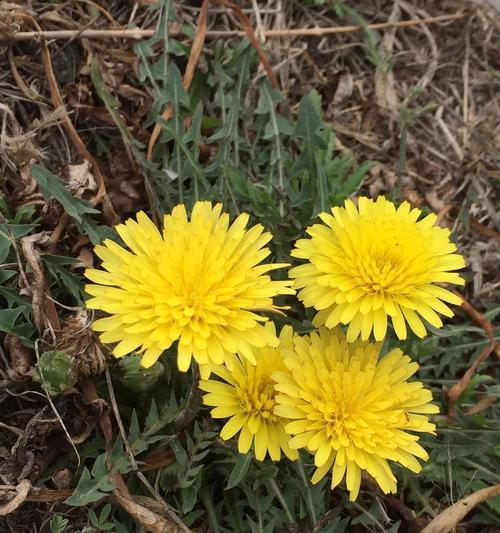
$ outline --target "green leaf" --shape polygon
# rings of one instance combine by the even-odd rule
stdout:
[[[329,208],[328,187],[327,180],[324,168],[320,160],[320,150],[325,150],[328,146],[318,132],[324,125],[318,112],[314,94],[310,93],[302,99],[299,108],[298,118],[295,129],[295,135],[303,140],[300,149],[300,155],[296,160],[291,170],[293,174],[300,175],[300,172],[306,172],[307,181],[309,184],[308,199],[312,201],[314,215]]]
[[[98,528],[100,524],[99,525],[99,520],[94,510],[92,509],[90,509],[88,514],[91,524],[96,528]]]
[[[485,432],[480,438],[471,436],[457,432],[448,435],[444,443],[435,444],[429,443],[428,445],[435,448],[434,452],[431,457],[436,464],[449,461],[450,459],[457,460],[458,458],[478,455],[490,450],[494,445],[494,440],[496,436],[491,437]]]
[[[57,281],[64,288],[74,297],[78,304],[82,304],[83,300],[84,282],[82,277],[75,274],[65,268],[65,265],[73,264],[76,260],[75,259],[62,256],[48,255],[42,255],[42,258],[50,273]]]
[[[189,96],[184,87],[182,81],[182,75],[178,67],[174,62],[170,62],[168,69],[168,76],[169,82],[166,87],[167,101],[172,104],[175,110],[179,111],[181,106],[189,108],[190,102]]]
[[[101,527],[106,521],[109,517],[111,512],[111,506],[108,502],[102,509],[99,516],[99,520]]]
[[[32,204],[24,204],[17,210],[14,217],[12,221],[15,224],[19,224],[25,221],[29,221],[33,219],[35,215],[36,210],[36,206]]]
[[[232,489],[240,483],[247,473],[253,457],[253,454],[250,452],[246,454],[238,454],[235,465],[230,474],[227,485],[225,489],[226,490]]]
[[[60,516],[60,515],[55,514],[51,519],[49,523],[50,531],[52,533],[63,533],[63,532],[66,528],[69,522],[69,520]]]
[[[0,286],[0,296],[4,297],[7,301],[10,307],[17,306],[21,307],[26,318],[28,318],[32,308],[30,299],[26,296],[22,296],[19,294],[19,290],[7,287]]]
[[[257,106],[255,110],[255,114],[265,114],[274,112],[275,106],[283,100],[283,96],[281,92],[273,89],[268,79],[264,78],[260,85],[260,93],[258,102]]]
[[[14,329],[14,325],[16,321],[19,316],[23,311],[23,307],[16,307],[18,308],[0,310],[0,331],[6,333],[13,333]]]
[[[323,123],[315,105],[313,95],[310,93],[302,98],[299,107],[298,117],[295,129],[295,134],[306,142],[309,147],[314,147],[316,139],[316,133],[323,125]]]
[[[32,165],[31,169],[33,177],[39,185],[43,195],[47,199],[55,198],[61,204],[65,210],[74,220],[81,231],[87,234],[93,244],[98,244],[105,238],[110,238],[116,240],[116,236],[112,230],[106,226],[99,226],[86,215],[93,214],[99,214],[100,212],[92,206],[90,202],[74,197],[71,194],[66,188],[62,180],[39,165]]]
[[[77,262],[78,261],[74,258],[65,256],[48,254],[43,254],[43,258],[45,262],[54,265],[62,265],[64,266],[71,265]]]
[[[488,386],[486,387],[486,391],[487,395],[491,396],[500,397],[500,385],[491,385],[493,386]]]
[[[372,161],[366,161],[359,166],[349,177],[334,189],[335,195],[335,203],[340,203],[359,190],[366,174],[376,163]]]
[[[5,282],[12,278],[13,276],[17,274],[17,271],[11,270],[0,270],[0,284]]]
[[[8,256],[13,243],[12,239],[17,239],[28,234],[39,225],[37,224],[9,224],[8,227],[4,223],[0,223],[0,263],[4,263]]]
[[[86,218],[82,221],[81,226],[82,232],[88,235],[93,245],[99,244],[105,239],[109,239],[117,241],[117,236],[115,232],[109,227],[105,225],[98,225],[92,220]]]
[[[44,197],[48,200],[54,198],[63,206],[65,210],[72,218],[81,223],[85,214],[98,214],[99,212],[89,202],[73,197],[66,187],[61,179],[50,172],[40,165],[35,164],[31,166],[31,170],[33,177],[38,184]]]
[[[82,474],[76,488],[71,496],[65,500],[65,504],[73,506],[84,506],[98,501],[105,497],[106,493],[110,492],[116,488],[114,484],[108,481],[93,479],[88,468],[84,467]]]

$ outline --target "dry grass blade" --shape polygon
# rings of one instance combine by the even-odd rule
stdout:
[[[66,112],[64,102],[62,98],[54,71],[48,47],[44,38],[40,38],[42,60],[48,81],[52,104],[56,110],[60,109],[64,111],[62,122],[68,134],[81,157],[89,162],[93,169],[98,183],[98,189],[96,195],[93,199],[95,203],[102,203],[104,217],[109,224],[113,225],[117,223],[119,219],[115,211],[107,194],[104,177],[96,160],[88,150]],[[29,15],[22,13],[19,15],[37,28],[38,32],[42,33],[42,29],[36,20]]]
[[[203,47],[206,38],[208,11],[210,0],[204,0],[199,16],[197,24],[197,29],[186,68],[183,78],[183,85],[186,90],[190,87]],[[151,161],[154,148],[161,132],[161,125],[156,123],[150,138],[147,151],[147,159]],[[169,104],[162,114],[162,119],[169,121],[172,115],[172,106]]]
[[[470,225],[473,230],[481,234],[486,237],[493,239],[498,240],[500,239],[500,233],[494,229],[484,225],[480,223],[471,217],[470,221]]]
[[[40,233],[31,236],[22,238],[21,243],[23,253],[33,272],[33,283],[31,288],[32,296],[32,304],[34,321],[41,335],[48,329],[52,332],[60,330],[60,324],[54,302],[45,296],[48,292],[48,287],[45,275],[42,269],[40,257],[38,251],[34,248],[40,237]]]
[[[212,0],[214,4],[226,7],[232,10],[242,26],[246,35],[254,47],[265,70],[274,88],[278,88],[278,82],[271,65],[258,40],[249,19],[239,6],[229,0]]]
[[[182,531],[178,526],[173,523],[169,522],[163,517],[144,506],[134,501],[129,493],[125,493],[117,489],[113,493],[116,500],[122,507],[126,511],[148,531],[155,533],[178,533]],[[123,486],[126,488],[122,480]]]
[[[488,488],[482,489],[460,500],[456,503],[448,508],[431,521],[420,533],[446,533],[454,531],[459,522],[475,507],[488,499],[500,494],[500,484]]]
[[[493,352],[498,350],[494,337],[493,328],[492,324],[476,309],[463,298],[462,307],[477,324],[484,329],[489,340],[489,344],[484,349],[465,373],[461,379],[450,388],[447,394],[448,398],[448,415],[453,418],[455,411],[455,406],[458,399],[470,382],[480,364],[486,360]]]
[[[377,65],[375,75],[375,95],[379,107],[395,115],[398,113],[399,109],[398,97],[395,88],[395,83],[394,72],[388,67],[389,59],[392,55],[394,46],[396,28],[394,26],[383,36],[382,45],[383,53],[388,55]],[[398,0],[396,0],[389,18],[389,22],[397,22],[401,14],[401,11]]]

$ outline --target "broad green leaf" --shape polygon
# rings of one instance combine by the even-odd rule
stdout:
[[[235,465],[232,470],[229,477],[227,485],[225,491],[231,489],[239,484],[247,474],[248,470],[253,458],[253,454],[250,452],[246,454],[238,454]]]
[[[57,514],[54,514],[49,523],[50,531],[50,533],[63,533],[69,523],[68,519],[64,518]]]
[[[29,298],[25,296],[20,295],[19,290],[12,288],[0,286],[0,296],[3,296],[7,301],[10,307],[11,306],[17,305],[23,308],[23,313],[30,312],[31,308],[31,302]]]
[[[315,105],[311,94],[310,94],[303,97],[300,103],[298,117],[295,129],[295,134],[303,139],[310,146],[315,145],[315,133],[324,125]]]
[[[0,270],[0,284],[1,284],[7,281],[17,274],[17,271],[13,270]]]
[[[12,333],[14,329],[14,325],[17,319],[23,311],[23,307],[18,307],[11,309],[4,309],[0,310],[0,331],[7,333]]]

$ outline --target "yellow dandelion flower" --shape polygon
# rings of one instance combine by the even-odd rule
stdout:
[[[416,473],[422,469],[416,458],[426,460],[429,456],[418,442],[419,437],[407,431],[434,433],[435,427],[425,415],[438,412],[437,406],[430,404],[433,395],[419,382],[407,382],[408,378],[416,372],[419,366],[397,348],[377,361],[380,343],[347,343],[341,330],[321,328],[318,332],[303,337],[295,336],[293,348],[284,349],[286,370],[274,372],[277,405],[274,410],[277,415],[291,420],[284,429],[294,437],[288,442],[291,449],[307,448],[314,456],[314,463],[317,468],[311,482],[316,483],[332,470],[332,490],[345,477],[351,500],[355,500],[360,490],[361,471],[365,470],[376,480],[384,493],[395,493],[396,481],[387,460],[396,462]]]
[[[213,418],[229,418],[221,430],[221,438],[227,441],[239,432],[238,447],[240,453],[246,454],[253,445],[256,458],[262,461],[268,453],[273,461],[280,460],[282,451],[289,459],[297,459],[297,452],[288,447],[289,437],[284,429],[285,421],[275,414],[275,399],[274,382],[271,376],[276,371],[285,369],[281,347],[275,348],[267,346],[255,350],[255,366],[246,359],[233,354],[225,365],[212,366],[212,374],[221,378],[224,382],[213,379],[200,381],[200,388],[207,393],[203,398],[204,404],[215,407],[210,411]],[[285,326],[280,335],[281,344],[291,343],[292,333],[290,326]],[[269,323],[265,325],[268,335],[275,335],[274,324]]]
[[[315,224],[306,230],[311,238],[298,240],[291,255],[309,261],[290,270],[290,276],[295,279],[294,287],[300,289],[299,296],[306,306],[315,308],[318,312],[314,321],[316,326],[325,325],[330,329],[340,323],[348,324],[347,339],[351,342],[360,337],[367,341],[373,329],[375,341],[385,338],[389,316],[399,339],[405,339],[407,335],[406,322],[418,337],[426,336],[426,328],[420,317],[437,328],[443,325],[438,313],[450,317],[454,314],[444,302],[460,306],[461,298],[434,283],[442,282],[463,285],[465,281],[454,270],[463,268],[465,264],[462,256],[456,253],[456,246],[449,241],[450,230],[434,226],[437,218],[433,213],[418,221],[421,211],[404,202],[397,208],[382,196],[375,201],[361,196],[357,208],[351,200],[346,201],[344,208],[334,207],[331,214],[323,213],[319,215],[324,224]]]
[[[115,228],[129,250],[110,240],[94,249],[102,261],[102,270],[88,269],[85,276],[94,283],[86,286],[86,292],[94,297],[87,301],[87,307],[103,311],[111,315],[93,322],[103,343],[117,343],[112,353],[118,358],[134,351],[142,355],[142,365],[149,368],[163,352],[178,340],[177,354],[178,366],[181,371],[187,371],[193,356],[206,373],[210,363],[220,364],[231,354],[238,352],[255,364],[253,348],[278,345],[278,338],[261,324],[269,319],[258,315],[258,311],[274,311],[273,297],[280,294],[293,294],[289,281],[272,281],[268,273],[287,264],[260,264],[271,252],[265,245],[272,239],[260,224],[245,230],[250,216],[242,213],[230,226],[228,214],[222,212],[222,206],[203,201],[195,204],[189,221],[184,205],[176,206],[170,215],[165,216],[162,234],[144,212],[138,213],[136,222],[131,219]]]

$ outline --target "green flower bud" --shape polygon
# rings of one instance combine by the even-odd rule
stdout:
[[[148,368],[141,366],[141,358],[137,355],[132,354],[120,358],[117,367],[117,377],[124,387],[137,392],[144,392],[152,388],[158,381],[165,372],[163,365],[158,362]]]
[[[72,356],[63,351],[57,350],[43,352],[40,356],[39,361],[36,366],[33,378],[36,382],[40,383],[44,389],[51,395],[58,395],[68,390],[74,386],[77,379],[73,370],[73,365],[74,361]]]

